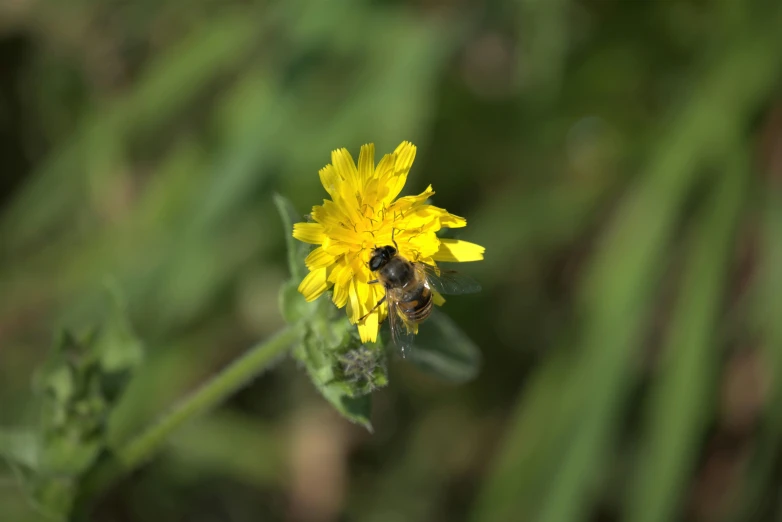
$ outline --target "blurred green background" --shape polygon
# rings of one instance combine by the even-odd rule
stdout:
[[[436,204],[469,220],[456,236],[487,246],[486,260],[460,268],[483,282],[482,294],[450,299],[444,310],[480,345],[484,363],[477,378],[464,386],[445,383],[393,358],[389,386],[373,394],[373,434],[338,417],[292,360],[285,360],[234,395],[227,404],[176,432],[163,452],[96,500],[91,521],[563,521],[761,521],[782,519],[782,379],[782,4],[761,0],[602,0],[262,2],[252,0],[130,1],[3,0],[0,11],[0,427],[31,422],[31,376],[46,358],[58,327],[89,325],[103,312],[105,282],[113,280],[125,297],[131,324],[146,346],[146,359],[111,421],[111,438],[124,440],[253,344],[283,327],[277,292],[287,277],[284,234],[271,197],[276,191],[290,198],[302,215],[326,196],[316,175],[333,149],[375,142],[380,155],[407,139],[420,147],[405,193],[416,193],[433,183]],[[9,468],[1,467],[0,521],[42,521],[26,501]]]

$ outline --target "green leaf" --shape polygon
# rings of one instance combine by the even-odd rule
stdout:
[[[421,370],[451,382],[462,383],[471,380],[478,374],[481,363],[481,354],[477,346],[459,327],[450,317],[438,310],[434,310],[428,321],[420,327],[416,342],[407,359]]]
[[[350,421],[362,426],[372,433],[373,430],[370,419],[371,411],[371,396],[367,395],[356,397],[352,397],[346,393],[340,385],[336,383],[318,387],[320,392],[335,408],[342,416]]]
[[[94,341],[94,349],[100,358],[102,368],[107,372],[120,372],[134,369],[140,365],[143,359],[143,346],[133,331],[128,320],[125,305],[120,296],[116,286],[112,284],[109,288],[111,305],[100,329],[100,333]]]
[[[288,262],[292,280],[299,282],[306,276],[307,270],[304,261],[309,252],[310,248],[308,244],[299,241],[293,238],[293,225],[302,221],[302,217],[296,210],[290,201],[286,198],[278,194],[274,194],[274,200],[282,221],[285,235],[288,255]]]
[[[307,303],[303,296],[298,290],[298,285],[295,280],[290,279],[281,286],[279,296],[279,305],[283,318],[289,323],[293,323],[312,314],[316,306]]]
[[[32,469],[37,469],[39,460],[39,442],[36,432],[31,429],[5,429],[0,432],[0,455],[11,462]]]
[[[0,431],[0,462],[5,462],[23,491],[30,506],[47,519],[59,521],[65,521],[71,509],[77,488],[77,479],[71,476],[49,473],[39,467],[44,458],[40,454],[41,449],[40,438],[34,430],[26,429],[16,429]]]
[[[64,520],[67,515],[71,511],[77,489],[77,481],[70,477],[62,477],[48,476],[46,477],[34,477],[31,481],[31,493],[34,500],[34,504],[40,511],[54,520]]]
[[[36,432],[5,432],[0,435],[0,452],[10,463],[32,503],[42,512],[56,518],[63,518],[69,513],[81,477],[96,463],[98,458],[107,448],[106,431],[109,415],[122,394],[135,368],[141,363],[143,352],[141,344],[132,331],[124,313],[124,308],[115,291],[111,293],[111,306],[105,307],[106,314],[100,327],[88,329],[80,335],[65,330],[57,337],[49,358],[34,376],[34,388],[41,411],[40,422]]]
[[[321,395],[344,417],[350,421],[361,425],[371,432],[372,428],[370,419],[371,407],[371,395],[356,393],[348,381],[336,380],[335,365],[330,361],[319,367],[305,363],[306,368],[311,380]]]
[[[51,473],[75,475],[85,471],[95,460],[103,448],[107,420],[113,406],[119,399],[136,367],[141,363],[143,352],[141,344],[132,332],[124,313],[124,308],[116,292],[112,291],[106,315],[100,328],[91,329],[79,337],[65,330],[58,338],[50,358],[36,376],[35,387],[42,400],[42,437],[41,460],[43,469]]]
[[[65,522],[72,508],[78,485],[74,477],[42,475],[36,474],[34,470],[9,460],[8,463],[10,468],[26,495],[29,505],[46,519]]]
[[[294,357],[303,363],[311,380],[320,393],[343,416],[352,422],[360,424],[371,431],[370,415],[371,407],[370,392],[380,387],[385,386],[388,382],[382,345],[369,343],[361,345],[354,326],[345,318],[334,320],[334,306],[325,300],[321,300],[323,304],[317,307],[318,313],[307,321],[307,330],[299,346],[293,350]]]
[[[93,349],[98,357],[101,371],[101,388],[107,399],[112,403],[117,401],[129,382],[132,375],[142,362],[144,357],[143,345],[134,333],[128,320],[125,306],[117,286],[110,283],[109,288],[111,305],[100,329],[93,342]]]

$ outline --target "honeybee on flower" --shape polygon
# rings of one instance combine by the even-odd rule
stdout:
[[[417,148],[405,140],[390,154],[386,154],[376,166],[374,144],[362,145],[357,165],[345,147],[331,152],[332,163],[320,170],[320,181],[332,199],[313,207],[307,222],[294,224],[293,235],[298,240],[318,246],[305,259],[309,272],[297,289],[310,302],[332,287],[332,301],[339,308],[346,307],[350,322],[357,325],[362,342],[375,341],[380,323],[388,316],[394,341],[403,353],[412,344],[418,325],[430,315],[433,304],[443,304],[442,294],[472,293],[480,290],[480,286],[467,276],[437,267],[437,262],[462,262],[483,260],[484,247],[467,241],[439,238],[436,233],[443,228],[466,227],[466,220],[426,202],[434,194],[431,185],[419,195],[396,198],[405,185]]]

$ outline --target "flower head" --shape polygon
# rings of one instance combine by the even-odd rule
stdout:
[[[435,266],[437,261],[452,262],[476,261],[483,259],[484,247],[461,240],[437,238],[439,229],[465,227],[466,220],[426,202],[434,194],[431,185],[420,195],[397,198],[404,186],[416,153],[416,146],[403,141],[392,154],[386,154],[375,166],[373,144],[362,145],[357,166],[348,150],[343,148],[332,152],[332,163],[320,170],[320,180],[332,199],[312,208],[312,222],[294,224],[293,236],[298,240],[319,246],[310,252],[305,262],[310,272],[297,288],[310,302],[333,287],[332,301],[339,308],[346,306],[351,323],[357,324],[362,342],[376,341],[379,323],[388,315],[385,303],[369,313],[384,296],[383,285],[367,283],[374,278],[367,264],[374,247],[397,244],[401,255],[407,259]]]

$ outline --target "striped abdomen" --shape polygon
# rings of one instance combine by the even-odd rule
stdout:
[[[405,289],[404,291],[403,298],[399,300],[398,305],[399,309],[410,322],[414,323],[418,323],[426,319],[431,313],[433,302],[433,296],[431,290],[424,284],[417,283],[411,290]]]

